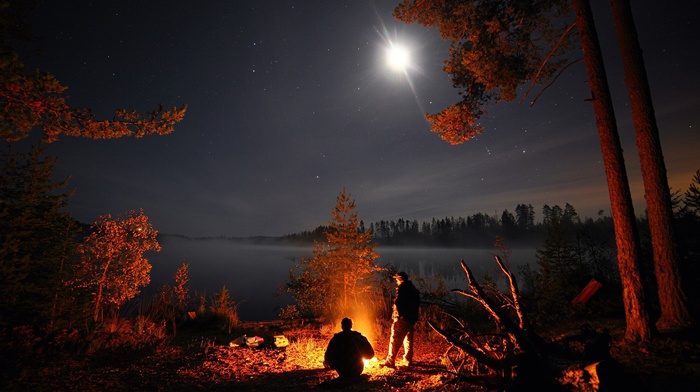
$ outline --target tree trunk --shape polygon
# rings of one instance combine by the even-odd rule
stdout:
[[[94,316],[94,322],[98,322],[102,303],[103,286],[105,286],[107,279],[107,272],[113,258],[109,257],[107,262],[102,273],[102,275],[98,282],[98,291],[96,295],[95,301]]]
[[[673,215],[670,191],[667,180],[666,171],[648,80],[631,10],[629,0],[610,0],[614,24],[621,53],[625,76],[625,80],[629,94],[643,181],[647,207],[661,315],[657,323],[658,329],[677,329],[685,327],[693,322],[687,307],[687,299],[682,288],[673,228]]]
[[[573,0],[572,4],[576,14],[576,20],[592,93],[592,101],[599,135],[611,204],[612,216],[614,224],[619,268],[622,286],[626,320],[625,339],[629,341],[648,341],[651,337],[652,329],[646,308],[638,261],[639,247],[638,235],[623,155],[616,126],[613,107],[596,30],[594,24],[591,8],[588,0]]]
[[[103,284],[99,282],[98,292],[96,296],[95,303],[93,319],[96,324],[99,319],[100,309],[100,306],[102,298],[102,292]]]

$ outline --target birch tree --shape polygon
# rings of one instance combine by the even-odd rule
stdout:
[[[138,213],[131,211],[124,217],[120,216],[113,218],[109,214],[101,216],[92,227],[92,231],[78,247],[78,251],[81,256],[81,276],[77,278],[76,286],[87,289],[92,299],[93,308],[92,313],[93,321],[97,322],[103,318],[105,308],[115,313],[125,303],[136,296],[150,281],[151,265],[143,254],[148,251],[160,251],[161,249],[156,237],[158,233],[148,221],[142,210]]]

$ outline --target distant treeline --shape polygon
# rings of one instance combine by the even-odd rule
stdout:
[[[535,210],[531,204],[519,204],[513,213],[505,209],[499,216],[482,213],[477,213],[467,217],[454,217],[434,218],[430,221],[423,221],[400,219],[393,221],[382,221],[370,223],[368,227],[361,222],[361,230],[371,230],[376,244],[386,246],[425,246],[448,247],[493,247],[496,237],[502,237],[508,246],[513,247],[539,245],[546,234],[546,229],[554,219],[566,227],[606,233],[612,238],[613,234],[612,218],[600,212],[595,220],[591,218],[581,219],[573,206],[567,203],[564,207],[544,205],[541,212],[542,217],[539,221],[535,220]],[[280,239],[288,242],[312,243],[314,241],[324,241],[327,226],[320,226],[315,229],[285,236]]]
[[[496,214],[477,213],[467,217],[454,217],[434,218],[429,221],[403,219],[373,222],[368,225],[361,220],[360,231],[372,230],[374,244],[381,246],[423,246],[477,248],[492,248],[499,236],[504,245],[511,248],[540,246],[548,234],[548,230],[554,221],[561,228],[579,238],[591,238],[614,245],[615,241],[613,220],[600,209],[596,218],[586,217],[582,219],[571,204],[566,203],[564,207],[557,205],[543,205],[537,221],[534,207],[530,204],[518,204],[513,213],[506,209],[500,215]],[[700,245],[697,234],[700,229],[700,169],[696,174],[688,190],[684,193],[676,191],[672,194],[678,249],[685,259],[696,259],[700,253]],[[312,244],[316,241],[322,243],[326,241],[326,232],[329,226],[322,225],[312,230],[276,237],[263,236],[242,238],[216,237],[218,239],[263,244]],[[650,249],[648,227],[648,220],[642,215],[637,218],[637,224],[644,253],[648,253]],[[216,239],[214,237],[196,239]]]

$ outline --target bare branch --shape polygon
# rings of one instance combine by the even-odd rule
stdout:
[[[529,329],[530,325],[529,320],[524,313],[521,306],[520,296],[518,287],[517,282],[514,277],[512,273],[505,265],[498,255],[496,255],[495,260],[498,265],[505,276],[508,278],[510,291],[511,292],[512,302],[516,312],[519,319],[519,325],[521,329]]]
[[[472,356],[480,363],[496,371],[501,371],[509,366],[508,362],[509,358],[499,359],[494,358],[485,354],[481,351],[468,343],[462,341],[443,330],[431,321],[428,321],[428,325],[450,343]]]
[[[535,76],[533,77],[531,86],[525,93],[521,99],[519,103],[520,105],[524,101],[527,96],[534,87],[541,73],[545,66],[557,50],[562,43],[564,39],[569,33],[576,25],[575,22],[568,27],[566,31],[562,34],[557,43],[552,49],[542,63]]]
[[[583,60],[583,58],[580,58],[568,64],[560,70],[550,83],[545,86],[540,92],[535,99],[531,102],[530,107],[533,107],[536,102],[543,93],[554,83],[563,72],[571,66]]]

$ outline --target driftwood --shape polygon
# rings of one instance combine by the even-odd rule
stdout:
[[[598,375],[591,374],[600,362],[590,362],[604,360],[606,368],[610,367],[610,342],[609,335],[599,334],[591,329],[586,329],[579,335],[572,335],[557,341],[547,341],[532,330],[530,322],[523,308],[520,294],[515,277],[499,257],[495,255],[495,260],[508,282],[509,293],[488,293],[476,280],[464,261],[459,261],[466,276],[468,289],[455,289],[451,291],[476,301],[488,312],[495,325],[497,333],[486,335],[476,335],[470,332],[465,323],[452,316],[462,327],[448,332],[436,323],[429,321],[431,328],[464,354],[491,371],[488,383],[492,384],[495,376],[498,380],[500,390],[576,390],[593,391],[598,390],[601,381],[596,379],[597,384],[593,386],[591,380]],[[586,357],[580,357],[587,362],[572,365],[570,358],[576,355],[570,347],[579,342]],[[466,374],[457,368],[452,370],[469,382],[479,383],[477,374]],[[494,337],[498,338],[497,343],[493,345]],[[518,320],[512,320],[513,313]]]

